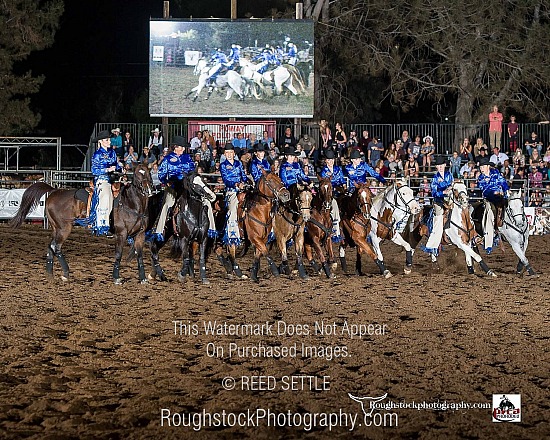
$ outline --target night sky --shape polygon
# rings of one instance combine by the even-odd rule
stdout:
[[[135,97],[141,93],[147,93],[148,75],[149,18],[162,18],[163,0],[105,0],[83,1],[67,0],[53,47],[34,53],[20,67],[22,72],[31,68],[34,75],[45,75],[46,79],[38,94],[31,96],[33,109],[41,113],[42,119],[35,133],[50,136],[61,136],[63,143],[87,143],[95,122],[112,121],[104,105],[113,95],[122,94],[121,117],[116,122],[138,122],[131,108]],[[206,17],[230,18],[230,0],[208,0],[192,1],[184,0],[181,8],[174,2],[170,2],[170,12],[173,18]],[[278,7],[284,8],[288,1],[281,0],[263,1],[251,0],[238,0],[239,19],[250,12],[257,17],[265,16],[265,11]]]

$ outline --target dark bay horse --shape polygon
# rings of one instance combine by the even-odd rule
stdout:
[[[176,202],[174,212],[174,232],[176,238],[173,243],[173,250],[175,246],[180,249],[182,253],[183,264],[181,270],[178,274],[179,281],[185,281],[187,276],[194,276],[193,265],[191,262],[193,259],[193,248],[192,243],[195,242],[199,244],[199,270],[200,278],[203,284],[209,284],[206,274],[206,259],[207,253],[209,221],[207,208],[203,203],[203,198],[211,202],[213,201],[211,197],[216,195],[208,193],[199,185],[193,182],[198,175],[194,172],[183,178],[183,192]]]
[[[310,218],[307,223],[307,227],[304,236],[304,244],[306,257],[316,272],[320,272],[320,268],[313,256],[313,249],[315,251],[327,278],[333,278],[334,276],[331,272],[330,262],[334,260],[334,256],[331,238],[332,234],[332,222],[331,213],[333,194],[333,190],[330,178],[322,178],[318,176],[318,183],[317,193],[314,196],[311,204],[312,206]],[[328,254],[328,262],[325,255],[325,250]]]
[[[122,284],[122,280],[120,277],[120,264],[122,256],[123,248],[129,237],[133,240],[133,252],[137,260],[139,279],[142,284],[147,282],[143,260],[143,249],[148,222],[148,205],[150,196],[152,195],[153,185],[152,179],[148,167],[144,164],[140,164],[134,170],[133,179],[132,183],[122,186],[118,200],[113,208],[113,214],[115,237],[115,259],[112,276],[115,284]]]
[[[355,184],[356,187],[351,196],[345,196],[339,200],[339,204],[341,216],[341,224],[345,237],[346,244],[356,247],[356,274],[362,275],[361,262],[361,257],[364,252],[373,259],[383,276],[386,278],[392,277],[391,271],[387,270],[383,261],[379,260],[376,254],[366,240],[371,230],[371,220],[372,194],[368,182],[361,184]],[[341,245],[340,250],[341,255],[345,255],[343,247]]]
[[[290,190],[291,197],[289,202],[284,204],[280,203],[273,219],[273,228],[278,247],[282,256],[281,272],[290,276],[290,270],[288,265],[287,244],[288,240],[293,240],[296,254],[298,271],[299,275],[303,280],[308,278],[302,259],[304,244],[304,231],[306,223],[309,219],[311,214],[311,204],[313,196],[311,190],[306,186],[291,185]]]

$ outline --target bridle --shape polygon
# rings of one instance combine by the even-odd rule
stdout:
[[[511,219],[513,223],[506,221],[506,215],[504,218],[503,223],[511,228],[517,232],[521,235],[524,235],[529,226],[528,225],[527,217],[523,208],[523,204],[519,196],[511,197],[508,202],[508,206],[506,207],[505,212],[510,219]],[[515,200],[519,201],[521,208],[519,213],[514,213],[511,207],[511,202]],[[520,221],[516,220],[519,216]]]

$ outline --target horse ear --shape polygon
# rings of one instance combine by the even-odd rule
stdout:
[[[355,187],[358,188],[360,187],[360,184],[358,182],[354,182]]]

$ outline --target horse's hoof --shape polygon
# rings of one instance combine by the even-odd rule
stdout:
[[[392,277],[393,275],[389,270],[385,270],[387,271],[384,271],[383,275],[385,279],[388,279]]]
[[[487,273],[488,276],[495,278],[497,277],[497,275],[493,270],[489,270]]]
[[[207,278],[203,278],[201,281],[203,285],[209,285],[210,283],[210,282]]]
[[[122,280],[121,278],[117,278],[115,279],[114,280],[114,284],[117,285],[122,285]]]
[[[334,271],[337,269],[337,263],[335,262],[334,261],[331,265],[331,270]]]
[[[244,274],[238,279],[245,280],[249,279],[248,278],[248,276]]]
[[[140,282],[140,284],[145,285],[146,283],[147,285],[149,281],[145,278],[146,279],[142,279]]]
[[[181,272],[178,272],[178,280],[181,282],[185,282],[186,280],[186,276],[182,275]]]
[[[67,282],[69,280],[68,276],[63,275],[62,274],[61,279],[63,282]]]
[[[148,274],[147,277],[148,280],[151,281],[155,280],[155,276],[151,274]]]
[[[404,274],[408,275],[411,274],[412,270],[411,268],[407,267],[405,267],[404,270]]]

